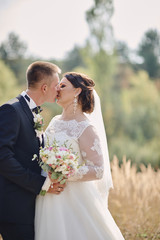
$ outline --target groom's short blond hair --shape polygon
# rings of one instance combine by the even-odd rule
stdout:
[[[36,87],[36,84],[42,81],[43,80],[48,78],[49,80],[49,77],[53,76],[54,73],[61,73],[61,69],[56,65],[52,63],[48,62],[40,61],[36,61],[29,65],[29,66],[26,72],[26,76],[28,85],[28,87]]]

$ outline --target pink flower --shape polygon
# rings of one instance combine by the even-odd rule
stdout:
[[[53,148],[54,147],[49,147],[48,149],[50,152]]]
[[[68,149],[64,147],[60,147],[59,150],[62,151],[68,151]]]

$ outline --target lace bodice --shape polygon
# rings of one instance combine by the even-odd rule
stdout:
[[[60,119],[60,115],[53,118],[45,132],[45,140],[52,144],[54,138],[61,146],[65,142],[69,145],[71,144],[74,152],[78,153],[79,158],[78,161],[81,166],[78,170],[76,174],[69,179],[69,181],[86,181],[98,179],[102,178],[103,174],[103,158],[102,154],[100,141],[98,136],[94,128],[90,123],[89,120],[79,121],[73,120],[65,121]]]
[[[89,122],[88,121],[84,121],[78,122],[77,121],[73,119],[73,120],[66,121],[62,120],[59,120],[59,116],[55,116],[57,117],[53,118],[49,126],[49,129],[53,132],[55,133],[62,132],[69,136],[70,137],[75,138],[73,139],[78,139],[82,134],[85,129],[89,126]]]

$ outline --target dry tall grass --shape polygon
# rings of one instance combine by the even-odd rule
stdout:
[[[131,161],[124,158],[123,163],[120,168],[118,159],[115,156],[111,164],[113,180],[114,184],[114,189],[110,191],[109,200],[109,208],[113,216],[121,230],[126,240],[140,240],[144,239],[149,240],[155,240],[160,239],[160,169],[156,172],[152,169],[150,165],[147,168],[143,165],[141,165],[141,172],[137,172],[136,166],[131,166]]]
[[[114,184],[114,189],[110,191],[109,202],[109,208],[113,216],[121,230],[126,240],[141,240],[139,239],[155,240],[160,239],[160,169],[156,172],[152,169],[150,165],[147,168],[143,165],[141,165],[141,172],[137,172],[136,166],[131,166],[131,161],[129,160],[123,159],[123,163],[120,168],[118,159],[115,156],[111,164],[113,180]]]

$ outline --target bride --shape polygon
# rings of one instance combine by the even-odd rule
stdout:
[[[60,83],[57,99],[57,103],[63,107],[62,115],[57,116],[52,119],[45,133],[51,145],[54,139],[61,145],[67,140],[68,147],[71,143],[73,150],[79,155],[78,162],[82,165],[78,170],[74,176],[70,177],[67,181],[67,185],[63,192],[59,195],[55,195],[47,193],[45,196],[38,196],[36,203],[35,226],[35,239],[40,240],[125,240],[113,219],[107,207],[107,203],[109,188],[112,187],[112,181],[110,169],[107,145],[100,104],[98,96],[94,89],[94,82],[84,74],[70,72],[65,74]]]

